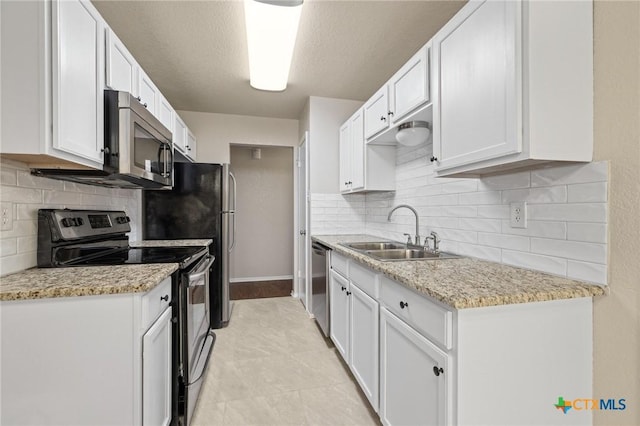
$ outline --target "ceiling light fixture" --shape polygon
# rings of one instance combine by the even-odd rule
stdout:
[[[431,129],[429,123],[425,121],[410,121],[400,125],[396,134],[396,139],[398,143],[407,146],[415,146],[427,141],[431,133]]]
[[[299,0],[286,1],[250,0],[245,0],[244,5],[249,57],[250,77],[250,85],[255,89],[271,91],[282,91],[286,89],[289,72],[294,48],[303,1]]]

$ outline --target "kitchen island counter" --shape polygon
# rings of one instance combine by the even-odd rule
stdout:
[[[145,264],[54,268],[33,268],[0,278],[0,301],[8,301],[96,295],[135,293],[145,293],[152,289],[178,269],[179,265],[175,263],[166,263],[162,264]]]
[[[591,297],[605,294],[605,289],[599,286],[567,278],[522,268],[466,257],[438,260],[380,261],[344,246],[340,243],[375,241],[385,241],[384,238],[360,234],[356,235],[314,235],[312,239],[324,244],[340,254],[357,261],[376,271],[381,272],[390,278],[417,292],[431,297],[453,308],[462,309],[585,297]]]

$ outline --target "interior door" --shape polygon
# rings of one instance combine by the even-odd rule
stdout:
[[[298,262],[297,269],[299,297],[309,313],[312,311],[311,302],[311,293],[308,288],[310,284],[307,278],[308,252],[309,240],[307,235],[308,223],[308,193],[307,162],[307,134],[306,132],[298,150],[298,213]]]

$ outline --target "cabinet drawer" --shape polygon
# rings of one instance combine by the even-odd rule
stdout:
[[[452,312],[430,301],[424,296],[419,295],[398,283],[387,278],[388,277],[380,276],[380,302],[385,305],[388,309],[424,335],[447,348],[451,350],[452,340]],[[399,305],[402,301],[404,308]]]
[[[349,260],[345,257],[336,253],[335,251],[331,251],[331,268],[345,277],[345,278],[349,276]]]
[[[379,294],[378,275],[380,275],[370,269],[352,261],[349,268],[349,280],[353,283],[360,289],[372,298],[377,299]]]
[[[169,305],[172,299],[171,284],[171,276],[169,276],[153,289],[142,296],[142,310],[141,327],[145,330],[152,324]]]

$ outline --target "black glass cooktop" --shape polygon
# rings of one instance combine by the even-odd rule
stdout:
[[[202,247],[143,247],[139,248],[122,248],[105,251],[103,247],[101,255],[95,248],[74,249],[74,253],[65,252],[58,252],[58,260],[66,266],[89,266],[108,265],[131,264],[168,263],[189,263],[193,257],[197,258],[206,253],[206,249]]]

